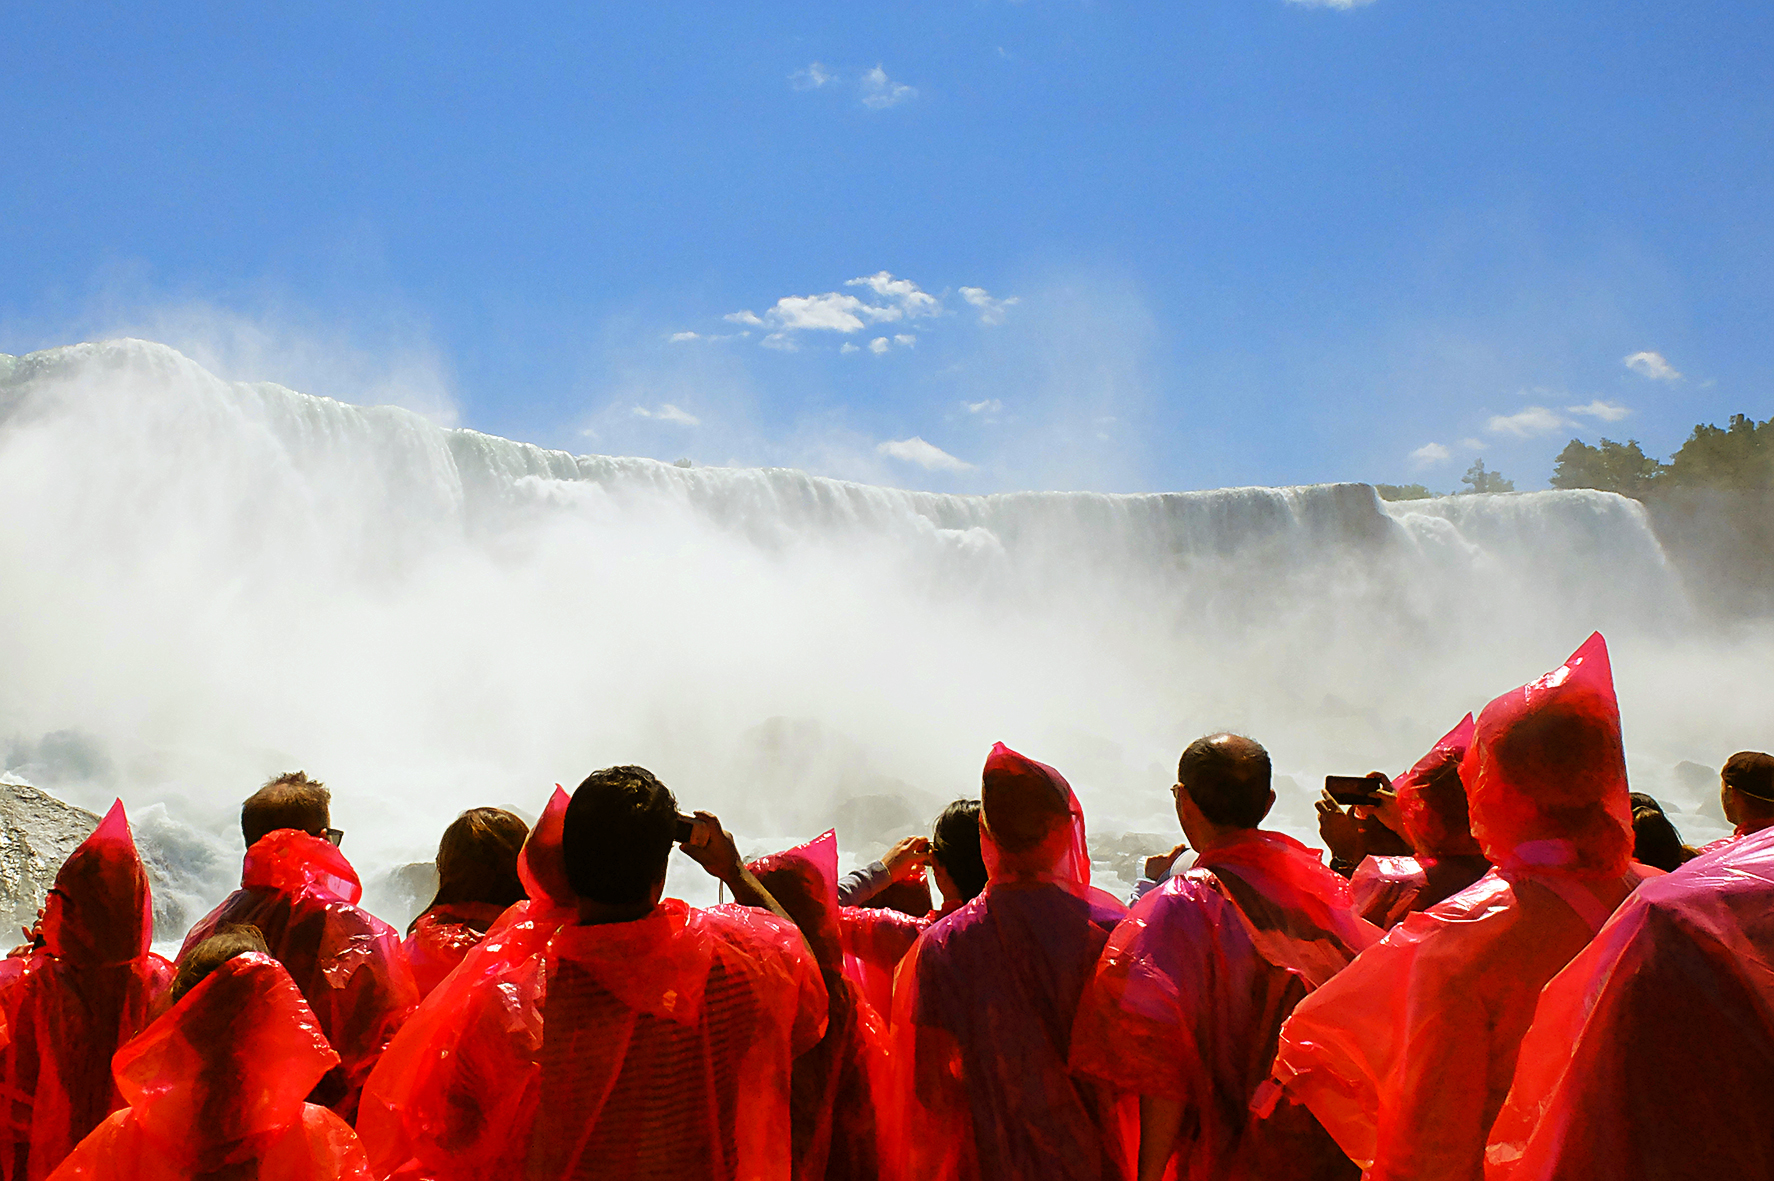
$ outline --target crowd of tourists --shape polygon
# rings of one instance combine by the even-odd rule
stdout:
[[[998,744],[987,756],[978,790],[866,868],[840,878],[837,833],[747,863],[714,814],[682,815],[672,792],[643,767],[611,766],[552,796],[533,827],[509,811],[477,807],[450,823],[438,848],[436,898],[403,934],[365,911],[322,784],[299,772],[277,776],[244,803],[242,887],[190,931],[174,963],[153,953],[150,883],[120,802],[65,863],[28,941],[0,965],[0,1178],[430,1179],[607,1178],[683,1181],[1219,1181],[1238,1178],[1373,1179],[1725,1178],[1774,1174],[1774,757],[1745,751],[1721,770],[1722,803],[1735,835],[1688,849],[1654,800],[1630,792],[1606,643],[1597,634],[1555,671],[1493,700],[1360,806],[1318,805],[1329,856],[1262,825],[1275,802],[1268,752],[1250,737],[1215,733],[1187,746],[1171,788],[1183,842],[1152,856],[1130,901],[1093,886],[1083,810],[1061,771]],[[719,880],[731,902],[698,908],[662,893],[674,847]]]

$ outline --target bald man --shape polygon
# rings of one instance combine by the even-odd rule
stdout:
[[[1079,1008],[1071,1041],[1073,1070],[1140,1097],[1139,1181],[1160,1181],[1174,1157],[1178,1181],[1236,1178],[1353,1178],[1358,1172],[1307,1112],[1265,1088],[1280,1026],[1297,1002],[1380,937],[1379,929],[1355,916],[1349,886],[1310,850],[1288,836],[1258,828],[1275,802],[1269,756],[1260,744],[1238,734],[1216,734],[1197,740],[1182,754],[1172,791],[1183,835],[1198,854],[1195,867],[1146,894],[1114,932]],[[1253,1099],[1266,1115],[1252,1115]]]

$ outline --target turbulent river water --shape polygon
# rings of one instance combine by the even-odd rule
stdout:
[[[238,866],[237,803],[271,773],[300,767],[330,783],[347,848],[367,874],[428,856],[456,810],[485,802],[538,812],[552,786],[614,762],[654,768],[688,806],[713,807],[751,850],[808,837],[835,823],[848,856],[867,856],[976,786],[985,752],[998,739],[1062,769],[1077,787],[1093,832],[1173,837],[1168,788],[1181,746],[1213,728],[1241,729],[1270,746],[1280,778],[1277,825],[1309,838],[1318,776],[1406,766],[1467,710],[1557,664],[1594,629],[1609,636],[1636,787],[1664,798],[1691,839],[1724,830],[1705,814],[1724,756],[1769,741],[1768,635],[1701,623],[1637,503],[1605,493],[1540,492],[1385,503],[1365,484],[1136,495],[1036,492],[961,497],[866,486],[780,469],[681,467],[646,459],[576,456],[434,423],[399,408],[354,406],[265,383],[229,383],[157,343],[111,340],[0,360],[0,747],[7,773],[92,808],[118,795],[186,873],[192,907],[221,892]],[[706,887],[678,866],[672,884],[694,898]]]

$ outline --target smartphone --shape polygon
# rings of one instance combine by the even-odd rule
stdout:
[[[706,842],[707,834],[704,822],[695,817],[679,814],[677,818],[674,839],[678,844],[698,846]]]
[[[1376,793],[1383,785],[1382,781],[1364,776],[1326,775],[1325,780],[1325,791],[1339,804],[1345,806],[1363,805],[1376,806],[1380,801]]]

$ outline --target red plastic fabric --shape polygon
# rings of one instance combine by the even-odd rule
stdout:
[[[828,1003],[820,973],[798,930],[763,912],[730,905],[701,911],[669,898],[638,922],[581,926],[565,895],[559,824],[568,797],[559,790],[530,837],[518,864],[533,897],[510,908],[395,1038],[366,1088],[359,1126],[377,1175],[475,1181],[525,1177],[789,1178],[790,1174],[790,1062],[824,1036]]]
[[[403,949],[409,964],[421,999],[430,994],[459,963],[471,948],[478,944],[506,908],[494,904],[469,902],[442,904],[420,915],[403,944]]]
[[[1461,776],[1467,786],[1473,831],[1490,862],[1507,871],[1546,871],[1601,880],[1618,878],[1632,861],[1633,833],[1620,719],[1605,640],[1596,632],[1560,668],[1489,703],[1479,716],[1472,745],[1463,762]]]
[[[862,990],[869,1003],[885,1018],[891,1015],[895,974],[901,962],[923,932],[948,913],[949,908],[918,919],[890,909],[845,907],[839,910],[839,925],[844,955],[844,975]]]
[[[1428,887],[1428,879],[1423,866],[1416,857],[1368,855],[1357,867],[1349,882],[1356,914],[1383,929],[1390,929],[1412,911],[1423,908],[1415,904]]]
[[[986,763],[985,778],[1002,775],[1064,793],[1071,820],[1031,852],[1007,856],[982,825],[981,844],[989,879],[985,892],[928,928],[899,968],[893,1015],[894,1108],[889,1137],[905,1179],[965,1179],[999,1181],[1037,1177],[1065,1181],[1120,1177],[1126,1170],[1124,1108],[1106,1087],[1072,1074],[1067,1066],[1078,999],[1124,905],[1091,887],[1082,809],[1062,775],[999,744]]]
[[[262,931],[271,954],[290,972],[341,1059],[340,1067],[321,1083],[314,1097],[349,1119],[354,1116],[363,1083],[390,1039],[411,1014],[419,998],[397,931],[356,906],[362,891],[355,872],[338,848],[324,840],[291,828],[268,833],[247,851],[241,888],[187,934],[180,956],[223,927],[248,923]]]
[[[149,950],[153,928],[149,883],[120,800],[62,866],[47,900],[41,925],[42,947],[20,960],[0,996],[0,1020],[10,1036],[0,1056],[0,1178],[34,1181],[47,1176],[79,1142],[121,1104],[108,1067],[112,1053],[143,1029],[171,982],[172,966]]]
[[[1115,930],[1081,1006],[1072,1038],[1072,1066],[1124,1092],[1180,1100],[1187,1104],[1176,1164],[1177,1177],[1199,1179],[1342,1176],[1350,1172],[1348,1163],[1304,1112],[1285,1104],[1268,1120],[1253,1117],[1251,1103],[1269,1074],[1278,1029],[1296,1003],[1380,937],[1376,928],[1354,916],[1348,884],[1320,862],[1319,854],[1282,834],[1252,829],[1200,853],[1195,867],[1149,892]]]
[[[1275,1074],[1291,1094],[1309,1107],[1371,1181],[1422,1177],[1475,1179],[1481,1176],[1487,1134],[1506,1093],[1541,988],[1585,946],[1637,884],[1658,872],[1622,859],[1631,846],[1627,785],[1606,652],[1598,634],[1558,671],[1494,701],[1478,718],[1475,740],[1463,763],[1476,835],[1501,868],[1428,911],[1410,915],[1342,974],[1301,1003],[1282,1030]]]
[[[1612,1181],[1693,1181],[1774,1176],[1774,909],[1774,830],[1764,830],[1643,885],[1585,950],[1545,988],[1519,1056],[1511,1092],[1491,1131],[1486,1168],[1487,1181],[1607,1177]]]
[[[306,1181],[370,1177],[367,1159],[352,1129],[328,1109],[304,1103],[304,1096],[338,1060],[289,974],[271,957],[251,952],[225,961],[149,1028],[115,1055],[112,1070],[127,1105],[84,1141],[54,1176],[59,1181],[81,1178],[140,1181],[218,1175],[241,1181]]]
[[[795,1060],[791,1077],[790,1112],[795,1177],[819,1181],[873,1181],[880,1176],[883,1151],[877,1116],[888,1100],[887,1030],[885,1018],[870,1004],[859,987],[845,977],[837,895],[837,845],[835,831],[828,831],[814,841],[752,862],[750,869],[798,924],[819,963],[828,998],[828,1025],[819,1043]]]

